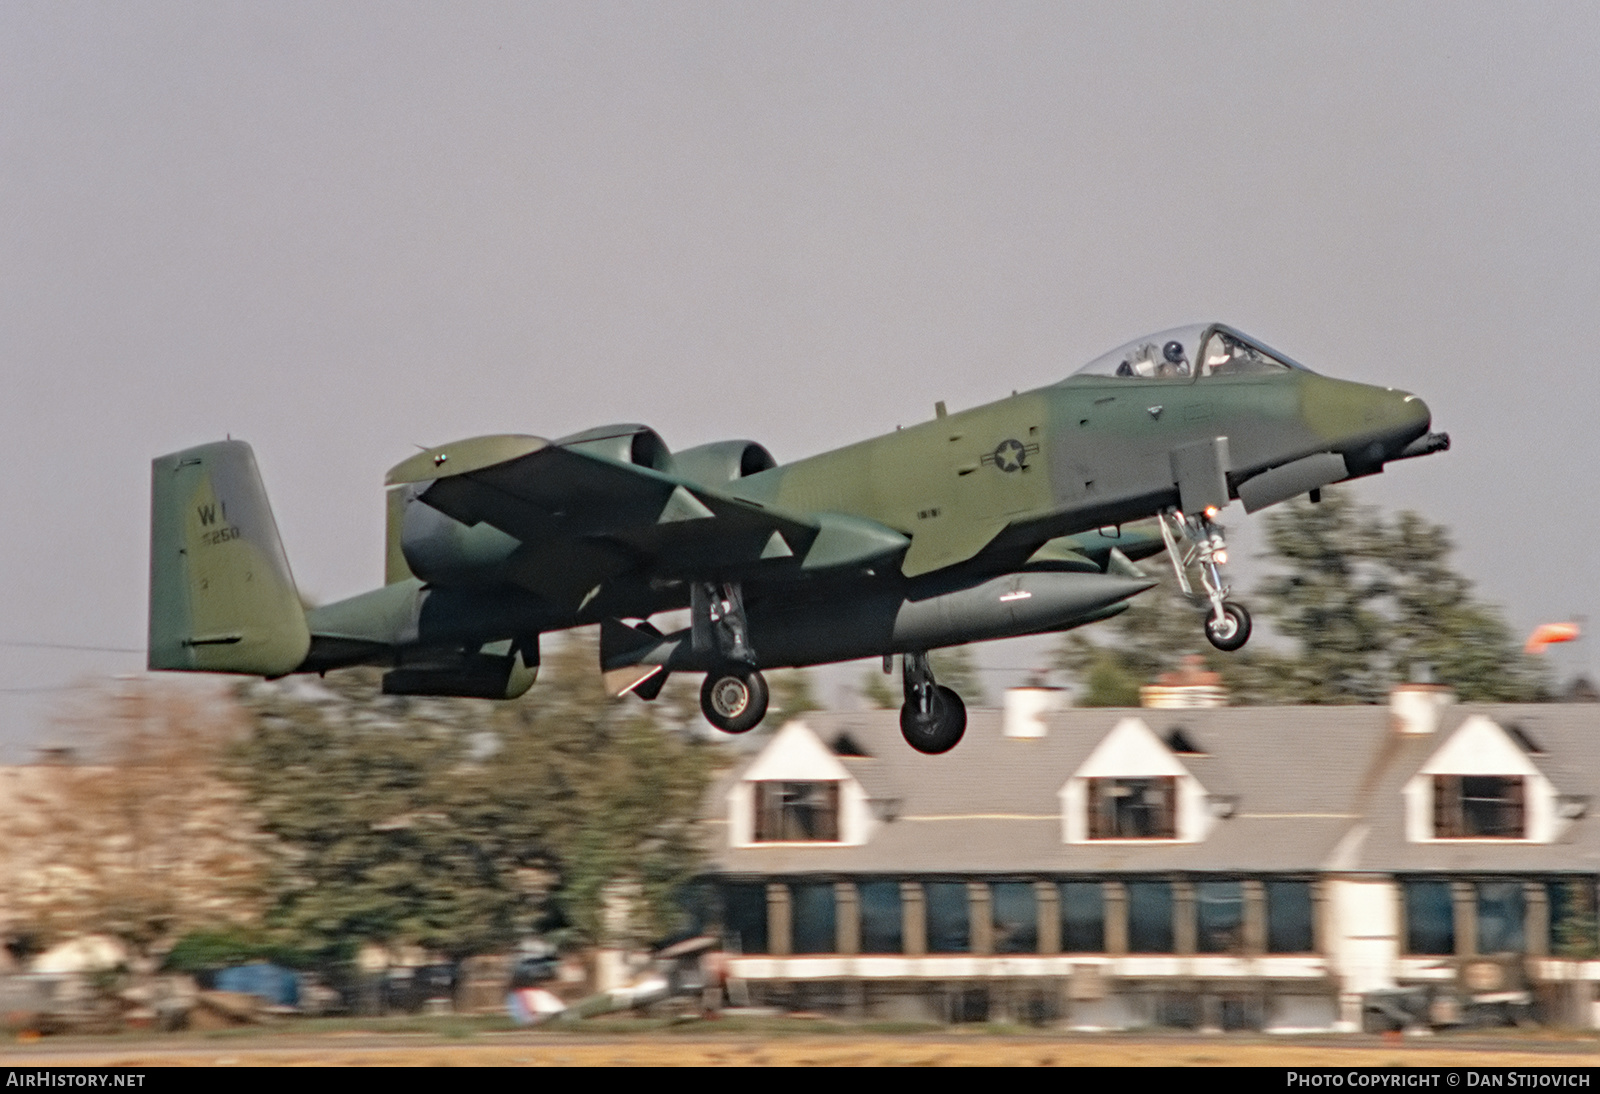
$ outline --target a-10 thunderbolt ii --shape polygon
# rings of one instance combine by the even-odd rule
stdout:
[[[1217,513],[1237,497],[1249,512],[1449,446],[1416,394],[1322,377],[1239,331],[1212,323],[1154,334],[1100,357],[1063,381],[969,410],[947,414],[843,448],[782,465],[754,441],[722,441],[672,453],[652,429],[634,424],[600,427],[555,440],[515,434],[473,438],[419,452],[389,471],[386,585],[309,611],[302,608],[250,448],[238,440],[208,444],[154,460],[149,667],[278,676],[366,664],[384,665],[387,694],[517,698],[536,680],[541,634],[599,623],[601,670],[614,691],[654,699],[671,673],[703,673],[702,710],[716,728],[739,734],[761,722],[768,700],[762,668],[901,656],[904,737],[922,753],[946,752],[962,738],[967,718],[960,696],[935,682],[927,651],[968,642],[1064,630],[1114,615],[1155,582],[1133,563],[1165,550],[1213,645],[1235,651],[1249,638],[1250,619],[1221,576],[1227,552]],[[689,626],[663,634],[649,618],[686,608]],[[1154,517],[1155,530],[1122,527]]]

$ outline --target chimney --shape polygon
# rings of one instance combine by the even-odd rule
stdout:
[[[1214,708],[1226,705],[1227,694],[1219,673],[1205,670],[1203,659],[1195,654],[1184,657],[1182,667],[1176,672],[1162,674],[1156,684],[1141,686],[1140,701],[1142,707],[1173,709],[1196,708]]]
[[[1003,736],[1009,738],[1043,738],[1046,734],[1045,715],[1066,706],[1062,689],[1039,684],[1007,689],[1004,699]]]
[[[1390,693],[1390,715],[1391,725],[1395,732],[1402,735],[1429,735],[1437,730],[1442,710],[1455,702],[1456,697],[1453,689],[1445,685],[1414,683],[1403,683],[1395,686]]]

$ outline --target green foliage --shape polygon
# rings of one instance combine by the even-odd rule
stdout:
[[[1283,570],[1258,587],[1259,610],[1272,621],[1277,631],[1297,644],[1297,657],[1289,669],[1305,703],[1376,702],[1383,697],[1389,679],[1383,655],[1392,637],[1388,619],[1377,608],[1385,585],[1380,566],[1383,532],[1366,512],[1354,508],[1345,492],[1329,490],[1319,505],[1297,500],[1281,507],[1265,518],[1271,557]]]
[[[1597,917],[1594,883],[1590,881],[1568,881],[1552,886],[1552,952],[1555,956],[1573,958],[1591,958],[1600,952],[1600,921]]]
[[[1158,586],[1133,598],[1126,610],[1105,623],[1067,633],[1056,653],[1056,666],[1081,684],[1077,704],[1087,706],[1138,706],[1140,685],[1153,682],[1160,674],[1178,669],[1186,657],[1205,654],[1212,649],[1203,637],[1201,615],[1183,599],[1162,556],[1141,567],[1159,581]]]
[[[171,971],[195,973],[261,961],[267,961],[289,967],[304,967],[310,964],[309,956],[285,944],[259,929],[231,928],[191,933],[180,939],[166,955],[163,967]]]
[[[1365,703],[1382,701],[1391,685],[1426,671],[1434,681],[1451,685],[1463,701],[1533,701],[1545,695],[1541,669],[1524,656],[1497,612],[1473,599],[1471,582],[1449,566],[1452,545],[1445,530],[1408,511],[1388,521],[1369,508],[1357,506],[1346,491],[1328,489],[1319,505],[1302,499],[1275,508],[1265,519],[1273,573],[1243,599],[1256,609],[1258,620],[1289,641],[1289,649],[1276,648],[1261,631],[1246,650],[1227,655],[1214,650],[1203,637],[1203,616],[1180,596],[1164,556],[1143,565],[1162,585],[1134,599],[1128,610],[1103,626],[1065,636],[1056,664],[1079,683],[1081,705],[1137,704],[1137,687],[1179,667],[1185,657],[1198,654],[1207,669],[1220,673],[1232,703]]]
[[[558,927],[571,942],[597,941],[605,932],[602,911],[608,886],[623,885],[632,896],[633,930],[648,937],[671,928],[674,888],[692,873],[697,858],[691,825],[710,770],[704,748],[655,724],[650,706],[606,696],[599,678],[592,635],[562,642],[547,654],[539,683],[525,699],[513,702],[381,696],[372,670],[331,673],[323,683],[251,684],[240,692],[254,726],[232,769],[286,852],[272,922],[290,942],[324,956],[362,942],[414,944],[455,957],[499,949],[532,930]]]
[[[876,709],[891,709],[899,706],[902,701],[901,691],[894,685],[897,678],[894,673],[884,673],[879,665],[875,664],[865,670],[858,691],[869,707]]]
[[[778,669],[766,674],[770,690],[769,711],[762,724],[774,732],[789,721],[809,712],[822,709],[822,705],[815,696],[813,673],[808,669]]]
[[[975,658],[969,646],[961,645],[932,651],[929,656],[929,664],[938,683],[951,688],[961,695],[969,707],[980,707],[986,705],[987,698]]]
[[[1356,505],[1345,490],[1330,490],[1318,506],[1302,500],[1286,504],[1266,519],[1272,556],[1282,571],[1257,590],[1277,631],[1298,643],[1297,657],[1289,665],[1294,690],[1308,702],[1380,702],[1391,685],[1427,671],[1435,682],[1451,685],[1463,701],[1513,702],[1538,700],[1545,692],[1541,669],[1524,655],[1495,610],[1474,600],[1471,582],[1448,565],[1453,545],[1445,529],[1407,511],[1388,521],[1371,509]]]
[[[1083,693],[1079,699],[1079,705],[1089,707],[1127,707],[1139,705],[1141,680],[1133,673],[1125,658],[1115,652],[1090,647],[1092,651],[1084,680]]]

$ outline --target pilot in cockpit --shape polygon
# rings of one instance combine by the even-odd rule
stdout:
[[[1115,375],[1123,377],[1166,378],[1187,377],[1190,373],[1190,366],[1181,341],[1171,340],[1163,346],[1158,357],[1155,344],[1147,342],[1119,364]]]
[[[1190,373],[1190,367],[1182,342],[1175,340],[1167,342],[1163,348],[1163,358],[1164,366],[1159,375],[1168,376],[1187,377]]]

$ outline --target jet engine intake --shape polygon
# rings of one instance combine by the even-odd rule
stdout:
[[[673,453],[670,472],[677,477],[700,486],[714,487],[776,467],[776,461],[765,447],[755,442],[746,440],[733,440],[710,443]]]
[[[589,454],[666,473],[671,471],[672,455],[658,433],[646,426],[634,422],[590,428],[558,439],[551,443]]]

